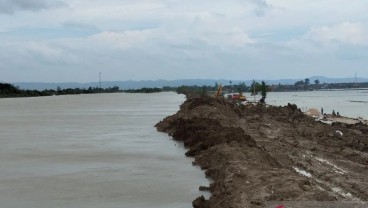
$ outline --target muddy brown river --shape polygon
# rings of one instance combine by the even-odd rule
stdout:
[[[200,169],[191,165],[192,159],[184,157],[185,150],[180,143],[174,141],[165,134],[157,132],[153,126],[163,118],[176,112],[184,100],[183,96],[172,93],[146,94],[106,94],[6,99],[0,99],[0,197],[1,207],[16,208],[129,208],[153,207],[162,208],[168,207],[185,208],[191,207],[192,200],[202,194],[197,190],[200,185],[208,185],[208,181]]]

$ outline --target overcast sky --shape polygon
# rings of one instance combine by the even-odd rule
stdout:
[[[361,77],[368,77],[368,0],[180,0],[0,0],[0,81],[15,82],[20,81],[65,82],[74,81],[83,82],[96,81],[100,71],[104,80],[142,80],[203,78],[248,80],[253,79],[303,78],[316,75],[335,77],[354,77],[355,72]]]

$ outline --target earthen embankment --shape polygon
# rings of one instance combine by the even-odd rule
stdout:
[[[156,125],[158,130],[172,135],[175,140],[183,141],[188,150],[187,155],[195,158],[194,164],[198,165],[205,170],[205,175],[213,180],[209,188],[212,195],[208,200],[203,197],[197,198],[193,203],[194,207],[228,208],[263,207],[267,201],[368,201],[368,143],[367,126],[362,124],[348,125],[340,124],[330,125],[319,122],[305,115],[294,104],[283,107],[267,107],[263,105],[255,105],[241,106],[223,99],[207,98],[191,98],[181,105],[180,110],[174,115],[168,117]]]

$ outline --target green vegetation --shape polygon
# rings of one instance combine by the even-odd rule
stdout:
[[[6,95],[19,94],[20,92],[20,90],[12,85],[7,83],[0,83],[0,95],[2,96]]]
[[[7,83],[0,83],[0,98],[13,97],[32,97],[45,96],[60,95],[81,94],[85,94],[106,93],[111,93],[120,92],[122,91],[118,87],[100,88],[96,87],[94,88],[90,87],[87,89],[73,88],[62,89],[59,87],[55,90],[50,89],[41,91],[35,90],[25,90],[19,89],[19,88]]]
[[[40,91],[38,90],[24,90],[7,83],[0,83],[0,98],[11,97],[23,97],[46,96],[59,95],[82,94],[107,93],[123,92],[130,93],[154,93],[172,91],[181,94],[190,95],[190,97],[197,96],[211,96],[215,94],[220,83],[216,83],[212,86],[205,85],[201,86],[193,85],[195,86],[185,86],[175,87],[165,86],[161,88],[156,87],[152,88],[131,89],[121,90],[117,86],[108,88],[90,87],[86,89],[84,88],[69,88],[63,89],[58,86],[56,90],[50,89]],[[276,92],[295,91],[322,90],[335,89],[368,88],[368,82],[362,83],[332,83],[330,84],[322,83],[317,79],[312,81],[308,78],[298,81],[290,85],[284,85],[280,84],[276,85],[267,85],[263,80],[261,83],[254,81],[249,87],[243,82],[235,84],[230,80],[229,85],[222,86],[222,91],[225,93],[232,93],[249,92],[253,94],[261,93],[263,100],[265,100],[268,92],[272,91]]]
[[[262,82],[261,89],[261,93],[262,97],[260,101],[261,103],[265,103],[266,98],[267,94],[267,90],[269,90],[265,82],[263,80]]]
[[[368,88],[368,82],[362,83],[325,83],[321,84],[320,80],[316,79],[312,83],[308,77],[304,80],[296,81],[294,85],[280,85],[282,84],[276,85],[271,85],[270,87],[273,91],[277,92],[294,91],[305,91],[318,90],[339,89],[363,88]]]
[[[305,85],[309,85],[310,83],[310,79],[308,78],[306,78],[304,82]]]
[[[262,97],[264,94],[266,97],[266,92],[269,92],[273,90],[267,85],[266,84],[263,80],[262,83],[256,82],[254,81],[251,86],[249,90],[250,93],[252,93],[252,95],[256,95],[260,92],[262,93]]]
[[[192,94],[196,94],[201,95],[204,93],[208,93],[210,91],[215,91],[218,89],[215,87],[209,86],[203,85],[205,86],[199,86],[195,85],[193,86],[183,86],[177,87],[175,91],[179,94],[183,94],[187,95],[188,93]]]
[[[164,90],[160,88],[142,88],[140,89],[133,89],[125,90],[122,92],[131,93],[156,93],[161,92]]]
[[[95,88],[90,87],[86,89],[74,88],[61,89],[60,87],[57,88],[55,96],[56,95],[60,95],[77,94],[88,94],[105,93],[112,93],[121,92],[120,88],[116,86],[115,87],[103,88],[93,87]]]

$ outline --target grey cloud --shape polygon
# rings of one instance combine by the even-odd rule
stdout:
[[[254,12],[257,16],[261,16],[266,15],[264,14],[268,11],[266,10],[272,9],[272,5],[271,5],[264,0],[250,0],[248,1],[256,7]]]
[[[19,11],[38,11],[40,10],[54,8],[64,6],[66,5],[66,3],[62,1],[56,0],[0,0],[0,14],[11,14],[15,13]]]
[[[269,8],[270,6],[266,1],[262,0],[251,0],[251,2],[259,7],[264,8]]]

